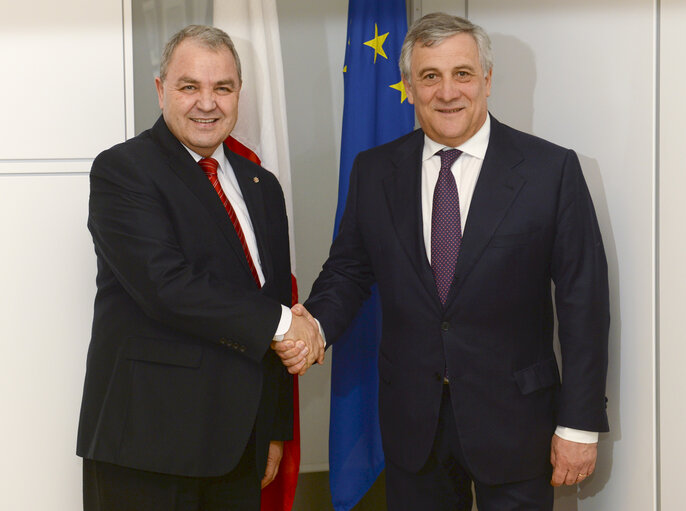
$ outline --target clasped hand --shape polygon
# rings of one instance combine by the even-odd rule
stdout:
[[[320,334],[318,324],[302,304],[296,304],[291,310],[293,314],[291,324],[282,341],[275,341],[271,343],[271,347],[281,359],[290,374],[304,375],[309,368],[316,362],[322,365],[325,354],[325,344]]]

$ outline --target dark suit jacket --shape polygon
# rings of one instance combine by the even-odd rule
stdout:
[[[489,145],[471,203],[453,283],[446,305],[440,303],[423,241],[420,197],[421,156],[425,134],[420,130],[382,146],[358,154],[353,167],[345,212],[329,256],[305,306],[319,319],[330,345],[343,333],[373,283],[379,284],[383,321],[379,358],[379,399],[381,434],[386,457],[413,472],[422,467],[429,455],[437,425],[444,370],[447,364],[453,409],[466,460],[478,480],[493,484],[537,477],[549,468],[550,443],[556,424],[591,431],[606,431],[605,388],[609,316],[606,260],[593,206],[575,153],[492,120]],[[562,386],[553,349],[553,309],[551,281],[555,283],[555,301],[558,317],[564,376]]]
[[[290,261],[287,221],[282,190],[273,174],[224,148],[239,182],[254,227],[266,281],[260,290],[254,281],[236,233],[214,189],[199,166],[160,118],[152,129],[99,155],[92,166],[88,225],[93,237],[98,264],[97,291],[78,437],[77,455],[143,470],[189,476],[214,476],[227,473],[237,464],[255,425],[258,471],[263,473],[269,440],[289,439],[292,433],[292,381],[269,346],[281,315],[281,304],[291,305]]]

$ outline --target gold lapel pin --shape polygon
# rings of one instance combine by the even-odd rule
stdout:
[[[254,177],[253,180],[255,183],[259,183],[259,179],[258,177]]]

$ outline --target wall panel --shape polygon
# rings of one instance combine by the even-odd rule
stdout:
[[[75,452],[77,426],[95,286],[95,268],[92,245],[86,226],[88,191],[88,175],[78,174],[48,176],[0,176],[0,237],[3,241],[2,262],[0,269],[0,356],[4,366],[0,374],[0,401],[4,407],[1,431],[2,447],[3,510],[78,510],[81,500],[81,463]]]
[[[4,69],[12,71],[3,77],[3,121],[0,125],[0,159],[50,159],[94,157],[101,149],[124,139],[124,83],[122,17],[122,0],[70,0],[66,1],[38,0],[29,2],[3,2],[0,8],[0,56]]]
[[[301,302],[306,299],[327,255],[332,238],[337,194],[343,95],[343,67],[347,21],[347,3],[336,0],[324,0],[313,3],[308,0],[277,0],[283,60],[292,178],[293,207],[294,215],[293,219],[299,291]],[[330,361],[333,353],[328,349],[325,366],[314,367],[300,380],[301,442],[301,471],[309,472],[328,470],[328,446],[330,387]]]
[[[75,454],[78,418],[95,291],[95,257],[87,228],[88,174],[93,156],[109,146],[124,140],[126,131],[123,11],[123,0],[67,0],[63,1],[39,0],[32,2],[3,2],[0,6],[0,54],[6,74],[3,78],[3,121],[0,125],[0,235],[2,242],[0,273],[0,359],[4,362],[0,377],[0,401],[4,408],[0,424],[3,491],[2,509],[71,511],[81,508],[81,461]]]
[[[684,508],[683,461],[686,456],[686,442],[683,435],[686,430],[686,407],[684,403],[684,364],[686,360],[686,350],[684,346],[684,297],[686,293],[686,228],[684,224],[684,191],[686,187],[686,159],[683,152],[686,147],[686,99],[684,95],[686,48],[684,34],[686,30],[686,4],[681,0],[663,0],[661,4],[660,23],[660,75],[659,118],[660,148],[659,199],[659,360],[660,382],[659,392],[660,460],[660,510],[669,511]]]

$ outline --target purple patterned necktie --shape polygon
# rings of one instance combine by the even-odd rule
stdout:
[[[441,303],[445,304],[454,276],[455,267],[460,248],[462,236],[458,191],[451,167],[462,153],[459,149],[448,149],[438,152],[441,159],[441,165],[438,179],[434,192],[432,213],[431,236],[431,265]]]

